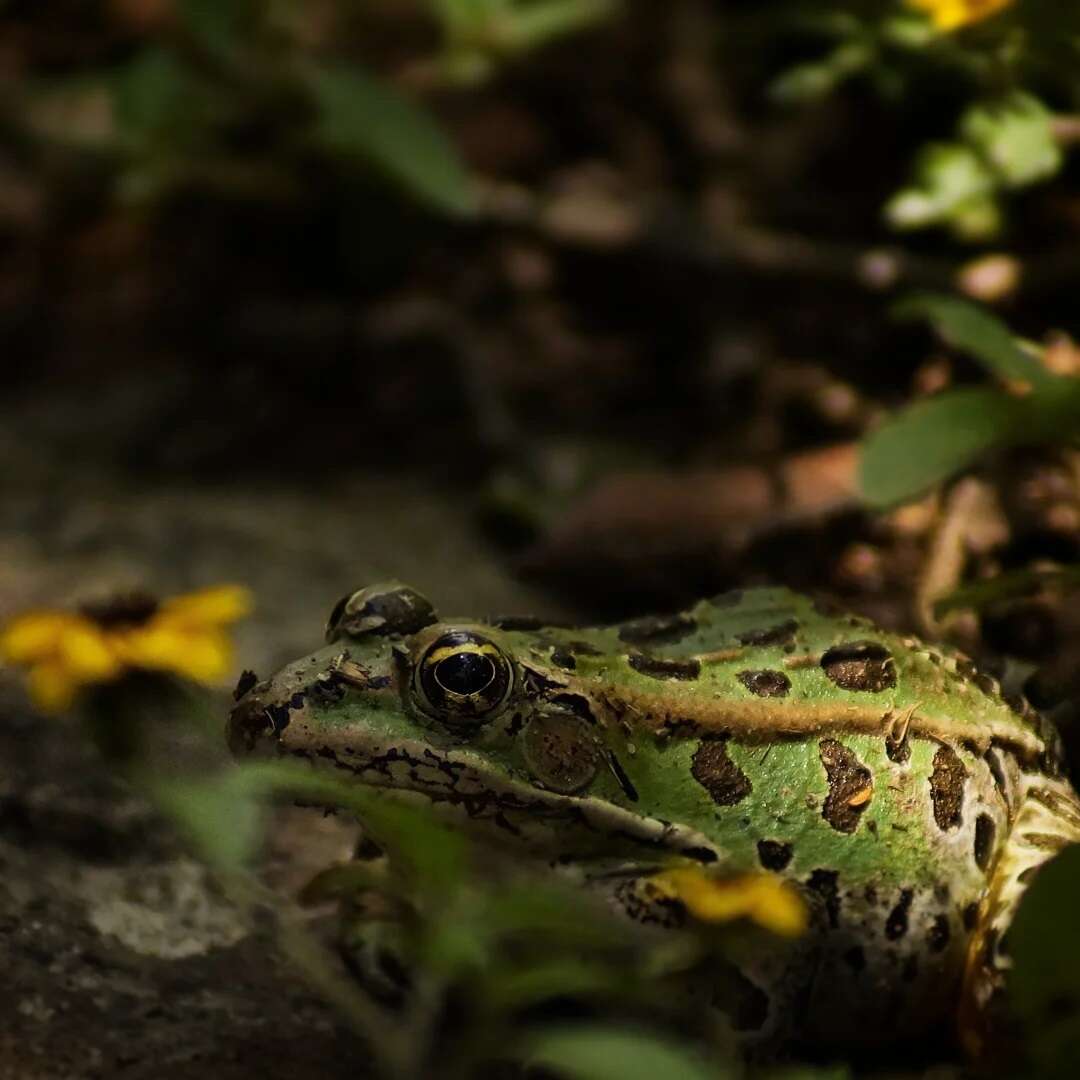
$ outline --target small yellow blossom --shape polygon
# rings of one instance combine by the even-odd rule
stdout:
[[[1014,0],[907,0],[908,6],[927,12],[936,29],[944,32],[949,32],[988,18],[1011,4]]]
[[[649,883],[662,896],[680,901],[695,918],[705,922],[728,922],[746,916],[766,929],[783,936],[797,936],[806,929],[808,916],[805,904],[793,888],[775,876],[766,874],[749,874],[727,879],[714,877],[697,868],[687,866],[665,870],[649,879]]]
[[[157,602],[143,596],[129,597],[75,611],[30,611],[14,618],[0,632],[0,659],[28,669],[28,686],[35,705],[43,712],[59,712],[69,707],[82,687],[112,681],[129,669],[169,671],[203,683],[212,683],[227,674],[232,665],[232,642],[224,627],[244,616],[252,608],[249,590],[226,584]]]

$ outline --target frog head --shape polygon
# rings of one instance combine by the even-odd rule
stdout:
[[[333,767],[361,783],[425,796],[443,813],[471,830],[524,844],[547,856],[613,852],[613,844],[681,851],[709,860],[716,857],[700,832],[640,813],[636,792],[620,762],[634,750],[623,727],[601,719],[605,711],[570,669],[557,629],[522,620],[441,621],[430,602],[407,585],[393,582],[360,589],[341,599],[330,616],[324,648],[243,689],[229,722],[229,744],[236,755],[263,752],[299,756],[317,765]],[[600,650],[578,641],[596,663]]]

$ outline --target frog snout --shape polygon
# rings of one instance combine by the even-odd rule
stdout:
[[[292,712],[302,707],[306,696],[304,692],[276,693],[272,681],[253,687],[241,697],[231,712],[227,724],[227,742],[232,753],[236,756],[245,756],[255,753],[276,752],[280,738],[290,721]]]

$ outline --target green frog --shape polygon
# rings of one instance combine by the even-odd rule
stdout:
[[[571,874],[601,891],[620,915],[652,926],[680,924],[679,904],[648,890],[648,882],[667,867],[692,865],[715,875],[778,874],[806,897],[812,925],[794,947],[734,950],[735,981],[710,996],[746,1041],[792,1039],[829,1046],[919,1038],[961,1011],[977,1018],[1009,963],[999,945],[1026,884],[1043,861],[1080,837],[1080,802],[1062,772],[1059,742],[1051,724],[960,653],[891,632],[781,588],[726,593],[677,614],[577,629],[519,618],[441,620],[430,602],[407,585],[391,582],[351,592],[333,610],[322,649],[243,689],[229,724],[230,745],[237,754],[267,749],[338,769],[365,784],[418,793],[476,837],[515,848],[544,872]]]

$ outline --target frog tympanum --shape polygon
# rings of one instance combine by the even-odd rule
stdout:
[[[829,1044],[915,1038],[940,1026],[964,1001],[975,1008],[1001,978],[1000,939],[1035,868],[1080,836],[1080,803],[1061,771],[1057,735],[1046,721],[957,652],[881,630],[862,618],[837,614],[785,589],[758,589],[722,595],[673,616],[641,618],[615,626],[569,629],[529,619],[440,620],[429,602],[407,586],[389,582],[344,597],[330,617],[326,646],[246,690],[230,718],[229,742],[238,755],[261,747],[338,768],[365,784],[421,793],[474,836],[512,844],[543,871],[577,871],[583,881],[608,883],[610,903],[631,920],[658,921],[638,884],[672,863],[695,864],[719,874],[773,873],[796,885],[810,904],[813,926],[796,948],[748,949],[735,957],[742,999],[730,1019],[748,1040],[784,1037]]]

